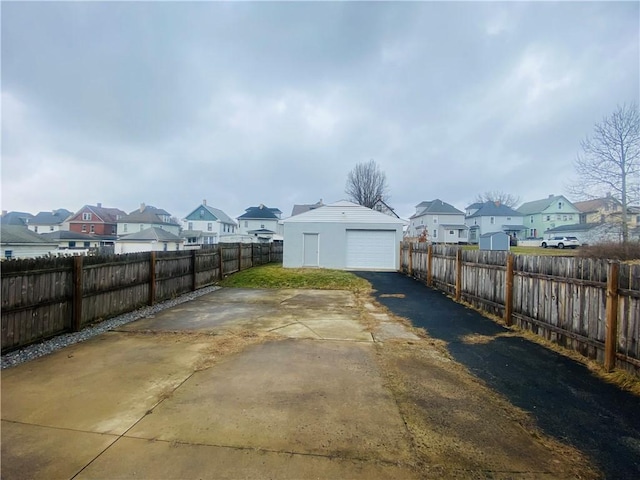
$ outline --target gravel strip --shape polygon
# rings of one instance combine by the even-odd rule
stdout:
[[[222,287],[212,286],[184,294],[179,297],[162,302],[114,317],[83,329],[79,332],[63,334],[50,339],[11,352],[1,356],[1,370],[51,353],[59,349],[81,342],[130,322],[153,315],[163,310],[192,300]]]

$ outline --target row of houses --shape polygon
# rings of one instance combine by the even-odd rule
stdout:
[[[536,240],[556,235],[575,236],[583,243],[591,244],[606,241],[620,241],[622,233],[621,221],[622,207],[619,202],[610,196],[598,199],[573,203],[561,195],[549,195],[547,198],[525,203],[515,210],[499,202],[474,203],[468,206],[464,212],[439,199],[418,203],[415,213],[411,216],[407,233],[409,237],[421,238],[434,243],[465,243],[478,244],[481,236],[489,233],[502,232],[517,240]],[[630,228],[630,237],[636,240],[640,239],[640,207],[628,207],[628,224]]]

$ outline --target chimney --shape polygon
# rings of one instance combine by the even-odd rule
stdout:
[[[2,210],[2,215],[3,217],[7,215],[8,211],[7,213],[7,210]]]
[[[547,197],[550,198],[552,198],[556,195],[552,194],[551,194]]]
[[[97,207],[100,208],[102,208],[102,203],[97,203]]]
[[[146,206],[145,203],[141,203],[140,206],[139,211],[142,213],[144,210]]]
[[[202,202],[205,207],[207,204],[207,200],[205,199],[203,199],[203,202]]]
[[[496,207],[500,207],[501,203],[500,201],[496,201],[494,202]]]

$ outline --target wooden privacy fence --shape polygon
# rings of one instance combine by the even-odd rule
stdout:
[[[49,258],[3,262],[1,276],[1,318],[1,347],[3,353],[58,334],[80,330],[84,326],[201,288],[211,285],[229,274],[265,263],[282,261],[282,242],[267,244],[218,244],[204,249],[173,252],[149,252],[112,256],[100,256]]]
[[[610,371],[615,365],[640,376],[640,265],[621,264],[613,261],[575,257],[513,255],[507,252],[467,250],[456,247],[402,242],[400,254],[401,271],[476,307],[480,310],[502,317],[506,325],[516,325],[598,361]]]

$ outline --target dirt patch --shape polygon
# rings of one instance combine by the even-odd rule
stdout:
[[[381,293],[380,298],[401,298],[401,299],[406,297],[405,294],[382,294]]]
[[[590,466],[585,456],[575,449],[543,434],[528,415],[482,384],[462,366],[450,360],[443,349],[424,341],[413,344],[402,342],[387,342],[383,345],[377,345],[377,357],[388,389],[392,392],[412,438],[417,462],[427,478],[514,478],[577,478],[586,479],[599,478],[598,472]]]

